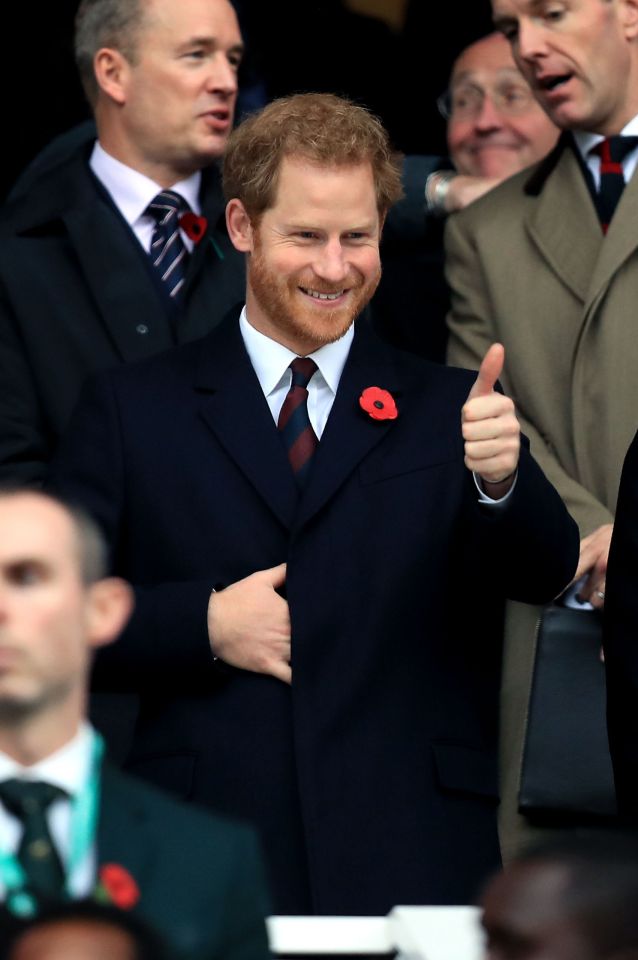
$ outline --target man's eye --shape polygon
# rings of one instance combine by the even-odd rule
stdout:
[[[242,58],[240,54],[231,54],[228,56],[228,60],[233,69],[238,70],[242,62]]]
[[[197,49],[186,52],[187,57],[198,60],[203,59],[205,55],[205,51],[202,49]]]
[[[545,19],[550,21],[555,22],[559,20],[563,17],[564,13],[564,8],[560,7],[561,8],[551,8],[545,11]]]
[[[34,563],[20,563],[12,567],[8,572],[8,578],[11,583],[17,586],[31,586],[41,581],[42,577],[42,570],[38,564]]]
[[[311,231],[298,231],[296,234],[297,237],[304,240],[310,240],[315,238],[316,234]]]
[[[518,103],[522,103],[526,101],[530,98],[530,93],[526,90],[520,87],[514,87],[503,91],[502,94],[503,100],[511,104]]]

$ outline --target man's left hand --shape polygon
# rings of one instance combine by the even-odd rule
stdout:
[[[590,574],[578,593],[581,600],[590,602],[594,607],[600,609],[604,606],[605,594],[605,582],[607,565],[613,528],[613,524],[604,524],[581,540],[579,564],[574,579],[577,580],[585,574]]]
[[[499,499],[507,494],[513,483],[518,464],[520,449],[520,428],[512,400],[494,390],[494,386],[502,371],[504,362],[504,347],[500,344],[493,344],[484,357],[475,382],[462,409],[462,432],[465,442],[465,465],[480,477],[486,493],[493,499]]]

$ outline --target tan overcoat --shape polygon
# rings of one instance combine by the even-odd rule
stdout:
[[[504,343],[507,357],[501,383],[513,399],[534,455],[565,500],[583,535],[612,520],[623,459],[638,425],[638,175],[627,185],[605,238],[602,233],[591,196],[569,135],[563,135],[556,149],[536,167],[515,176],[449,220],[446,230],[447,273],[452,293],[448,363],[476,369],[491,342]],[[503,806],[501,830],[505,858],[515,852],[521,838],[514,811],[538,609],[512,604],[507,614],[502,721]]]

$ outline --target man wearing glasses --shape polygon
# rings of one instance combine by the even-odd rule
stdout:
[[[445,316],[449,308],[449,295],[443,272],[443,227],[446,214],[462,209],[505,179],[543,158],[555,144],[559,132],[535,100],[528,85],[515,64],[506,39],[495,32],[464,49],[453,66],[449,87],[437,103],[446,120],[450,162],[440,157],[408,156],[404,162],[403,177],[405,197],[390,213],[385,227],[382,251],[384,275],[370,308],[379,333],[393,344],[443,363],[446,340]],[[397,301],[403,305],[398,317],[396,307]]]

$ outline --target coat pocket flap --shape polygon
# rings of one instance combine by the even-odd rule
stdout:
[[[446,790],[472,793],[498,800],[498,776],[496,755],[481,748],[463,744],[441,743],[432,743],[432,748],[437,779],[441,787]]]

